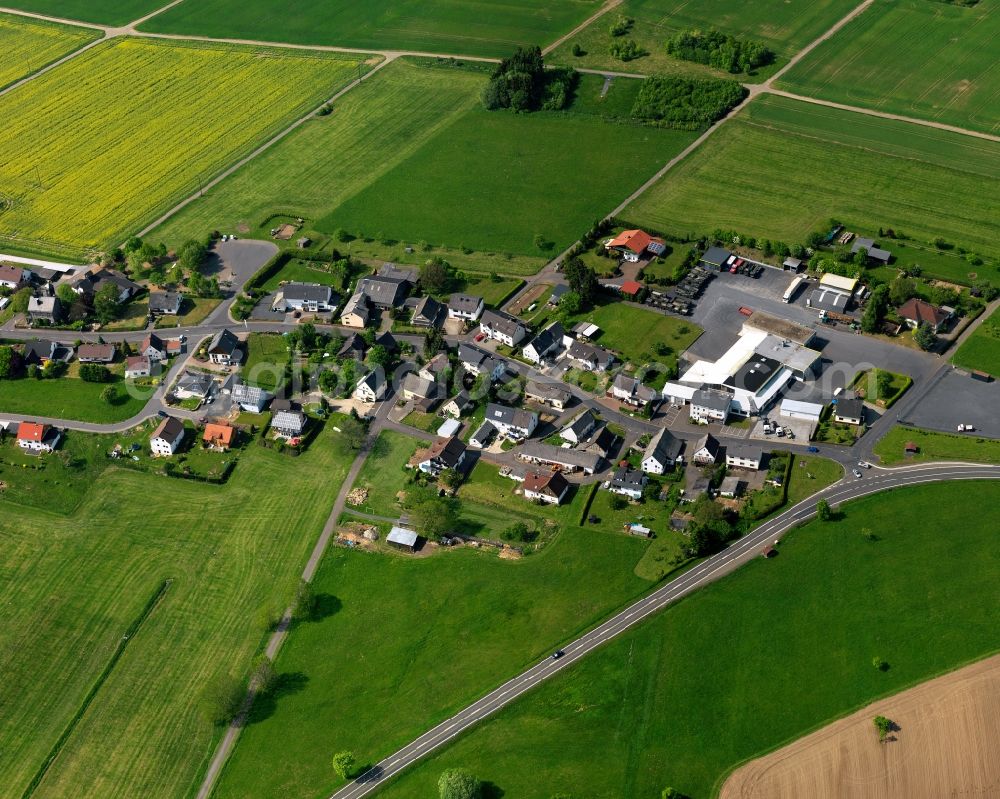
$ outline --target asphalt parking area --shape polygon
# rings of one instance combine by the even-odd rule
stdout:
[[[936,382],[918,404],[899,420],[919,427],[946,432],[956,433],[958,424],[972,424],[976,429],[974,435],[992,438],[1000,438],[1000,417],[997,412],[1000,407],[1000,382],[995,380],[989,383],[976,380],[957,370],[951,370]]]

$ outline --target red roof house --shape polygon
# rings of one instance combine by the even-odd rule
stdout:
[[[927,302],[916,298],[912,298],[898,308],[897,313],[911,328],[916,328],[925,323],[930,325],[935,332],[951,317],[950,313]]]
[[[39,452],[52,452],[58,444],[61,433],[47,425],[30,422],[21,422],[18,427],[17,438],[18,445],[23,449]]]
[[[653,237],[641,230],[625,230],[620,234],[606,243],[606,249],[618,251],[627,261],[637,261],[647,251],[655,256],[663,253],[665,249],[665,242],[661,239]]]

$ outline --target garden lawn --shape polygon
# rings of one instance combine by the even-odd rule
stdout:
[[[792,506],[832,484],[844,477],[844,468],[836,461],[817,455],[808,455],[794,454],[794,460],[788,486],[786,506]]]
[[[27,377],[14,380],[0,380],[0,407],[5,413],[30,415],[103,424],[115,423],[131,418],[140,412],[151,397],[153,389],[137,387],[118,378],[114,384],[86,382],[77,378],[68,377],[49,379],[36,379]],[[112,405],[100,397],[107,385],[117,385],[120,399]]]
[[[322,268],[323,263],[315,263],[299,259],[292,259],[260,287],[266,291],[275,291],[281,282],[295,282],[316,283],[329,286],[341,291],[343,282],[340,275]]]
[[[882,465],[893,465],[901,462],[950,460],[969,461],[979,463],[1000,463],[1000,441],[981,437],[975,434],[959,435],[896,425],[875,444],[874,452]],[[906,456],[904,450],[908,441],[916,444],[919,450],[916,455]]]
[[[646,799],[671,786],[692,797],[711,797],[732,768],[887,695],[998,651],[1000,639],[994,616],[1000,593],[995,566],[1000,553],[1000,483],[934,484],[902,489],[845,505],[843,519],[829,523],[815,522],[786,536],[775,559],[756,559],[732,575],[701,590],[558,675],[403,775],[378,794],[389,799],[430,795],[442,770],[463,766],[510,797],[549,799],[555,790],[596,799]],[[932,521],[948,507],[950,536]],[[874,656],[890,664],[885,672],[872,667]],[[879,539],[868,542],[860,532],[870,526]],[[963,501],[974,490],[979,502]]]
[[[486,110],[476,104],[395,166],[317,223],[319,230],[345,229],[350,232],[456,247],[550,257],[561,251],[694,139],[696,133],[610,123],[592,115],[557,112],[522,114]]]
[[[182,325],[189,326],[197,325],[204,321],[219,305],[221,301],[219,299],[184,296],[182,302],[179,316],[168,315],[159,317],[154,326],[159,329],[174,327]]]
[[[968,369],[985,371],[1000,379],[1000,309],[998,309],[978,327],[953,355],[953,362],[957,365]]]
[[[292,598],[304,561],[320,532],[353,454],[340,455],[328,427],[302,456],[294,459],[259,447],[249,447],[227,485],[220,486],[112,469],[89,484],[86,499],[70,517],[4,502],[0,520],[0,601],[6,610],[0,636],[0,663],[4,676],[4,711],[0,719],[0,764],[5,796],[20,796],[79,707],[129,625],[165,579],[173,581],[98,692],[33,796],[42,799],[68,796],[138,796],[167,799],[185,796],[196,784],[221,731],[201,718],[202,691],[227,671],[242,676],[265,636],[264,617],[279,613]]]
[[[459,0],[369,0],[363,4],[347,0],[305,0],[296,4],[293,11],[264,0],[189,0],[144,24],[143,30],[308,44],[336,45],[367,49],[396,49],[461,55],[506,56],[518,45],[545,45],[584,20],[600,6],[599,0],[506,0],[502,3],[470,3]]]
[[[729,229],[792,243],[803,242],[811,231],[825,228],[830,217],[837,217],[851,230],[891,227],[905,232],[916,243],[940,238],[995,259],[1000,253],[992,228],[998,202],[996,192],[982,190],[995,185],[995,176],[1000,173],[1000,144],[925,128],[917,136],[912,125],[808,104],[775,96],[766,96],[754,101],[736,118],[729,121],[658,184],[629,206],[621,215],[635,223],[677,234]],[[956,257],[952,275],[934,275],[967,282],[972,266]],[[1000,284],[1000,275],[993,267],[979,267],[978,274]],[[858,191],[855,177],[864,175],[865,191]],[[897,249],[897,242],[888,242],[889,249]]]
[[[1000,109],[996,101],[1000,88],[1000,67],[997,62],[996,43],[1000,36],[1000,10],[995,3],[981,2],[972,7],[921,0],[896,0],[875,4],[819,46],[780,79],[779,87],[801,94],[992,133],[1000,131]]]
[[[852,384],[858,396],[867,401],[884,408],[892,406],[912,384],[913,380],[909,376],[883,369],[874,368],[858,374]],[[879,375],[887,375],[889,381],[884,392],[879,391]]]
[[[251,333],[247,340],[247,356],[241,371],[243,381],[272,392],[279,384],[290,357],[287,341],[281,334]]]
[[[430,61],[404,59],[395,61],[342,97],[330,115],[315,117],[156,229],[150,236],[175,246],[214,229],[249,229],[248,235],[267,236],[274,225],[270,218],[277,214],[314,220],[323,216],[411,154],[477,102],[483,74],[469,69],[434,66]],[[346,251],[352,248],[335,242],[334,246]]]
[[[596,338],[595,343],[619,352],[624,360],[639,366],[660,360],[669,365],[675,363],[678,355],[691,346],[703,331],[699,326],[689,321],[647,310],[618,301],[610,301],[579,317],[576,321],[588,321],[598,325],[603,332]],[[653,348],[660,343],[668,346],[674,351],[669,355],[658,355]]]
[[[0,14],[0,48],[5,54],[0,66],[0,89],[40,69],[76,49],[99,38],[100,34],[94,30],[53,24],[14,15]]]
[[[558,645],[650,586],[631,572],[646,543],[636,539],[568,528],[544,551],[512,563],[466,547],[422,559],[331,549],[321,565],[315,585],[323,603],[334,611],[320,622],[298,625],[281,653],[276,667],[288,689],[274,701],[257,705],[217,787],[216,797],[317,797],[329,795],[340,783],[328,764],[333,753],[347,748],[355,752],[361,765],[388,754],[521,669],[545,657]]]
[[[716,29],[740,38],[762,41],[777,54],[775,66],[762,69],[750,82],[757,82],[826,30],[855,7],[853,0],[758,0],[752,4],[735,0],[704,0],[694,3],[683,0],[627,0],[555,49],[549,58],[550,62],[585,68],[604,69],[646,74],[724,75],[703,65],[674,58],[666,53],[664,43],[668,37],[682,30],[697,29],[701,30]],[[642,57],[626,62],[614,58],[608,50],[613,40],[608,29],[621,15],[636,20],[630,31],[621,38],[635,40],[643,51]],[[571,51],[576,43],[586,52],[583,56],[574,56]]]
[[[358,59],[345,56],[260,48],[119,38],[106,42],[0,98],[0,114],[6,121],[0,133],[0,145],[7,156],[0,166],[0,184],[19,201],[0,215],[0,242],[7,246],[71,256],[119,242],[257,145],[329,97],[357,73]],[[109,125],[105,109],[114,107],[116,124]]]
[[[164,5],[163,0],[6,0],[5,6],[25,11],[104,25],[119,26],[132,22]]]
[[[353,487],[368,489],[368,498],[363,505],[347,505],[352,509],[366,513],[398,519],[403,509],[397,500],[397,494],[404,490],[413,474],[412,470],[406,469],[406,464],[418,448],[429,446],[412,437],[389,430],[384,430],[380,434]]]

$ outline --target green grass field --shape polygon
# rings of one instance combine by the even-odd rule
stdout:
[[[621,214],[631,221],[679,234],[730,228],[791,243],[804,242],[809,232],[824,227],[831,216],[841,219],[851,230],[889,227],[903,231],[919,244],[940,237],[994,259],[1000,256],[996,238],[991,234],[996,202],[984,189],[1000,171],[1000,145],[956,134],[922,128],[918,134],[912,125],[829,109],[771,95],[754,101],[738,118],[726,123],[701,147]],[[953,273],[930,275],[967,282],[970,270],[999,283],[1000,275],[993,266],[974,267],[955,257]]]
[[[464,766],[508,796],[547,799],[558,792],[595,799],[648,799],[669,785],[693,797],[711,797],[729,771],[743,761],[773,749],[876,699],[997,651],[1000,637],[993,621],[1000,594],[994,567],[1000,552],[995,530],[1000,523],[1000,483],[957,486],[942,484],[895,491],[845,506],[843,520],[812,524],[787,536],[774,560],[756,559],[733,575],[702,590],[585,659],[408,772],[379,794],[389,799],[433,795],[435,782],[444,768]],[[948,506],[951,535],[928,522]],[[872,667],[872,658],[881,656],[890,666],[884,673]],[[879,540],[866,541],[860,531],[870,526]],[[981,502],[963,502],[973,489]]]
[[[259,447],[250,447],[229,482],[221,487],[113,469],[93,482],[82,505],[70,517],[4,502],[0,523],[0,601],[7,610],[0,634],[0,662],[4,675],[4,711],[0,720],[0,764],[4,796],[19,796],[75,712],[128,626],[164,579],[174,580],[160,603],[134,637],[33,796],[42,799],[70,795],[168,797],[186,796],[195,785],[221,731],[201,718],[201,691],[226,671],[241,675],[265,636],[263,617],[282,610],[293,593],[305,558],[320,532],[350,459],[336,453],[334,434],[326,428],[303,456],[294,459]]]
[[[183,44],[120,38],[101,45],[1,98],[0,113],[6,121],[0,133],[0,144],[8,156],[0,167],[0,182],[11,201],[0,214],[0,241],[6,246],[72,255],[121,241],[144,222],[188,194],[242,154],[318,104],[356,74],[356,60],[342,56],[217,45]],[[108,125],[107,108],[115,108],[116,125]]]
[[[476,251],[467,260],[444,253],[457,268],[515,274],[531,274],[694,138],[692,133],[610,124],[589,113],[540,113],[520,115],[482,110],[477,97],[484,78],[482,71],[436,65],[422,60],[394,63],[346,96],[329,115],[310,122],[271,152],[254,161],[152,234],[152,238],[174,243],[213,228],[240,228],[254,235],[267,235],[273,214],[300,215],[320,232],[330,234],[340,230],[378,242],[395,241],[415,246],[415,253],[403,255],[404,246],[357,241],[335,246],[354,255],[420,263],[430,256],[419,243]],[[508,261],[500,254],[483,261],[486,253],[508,253],[521,258]],[[534,246],[536,233],[551,244],[543,249]],[[589,166],[579,169],[580,158]]]
[[[0,381],[0,405],[6,413],[31,415],[106,424],[126,420],[140,412],[151,395],[152,389],[133,387],[126,393],[124,381],[118,377],[118,384],[121,400],[115,404],[111,404],[100,398],[107,384],[91,383],[75,378],[37,379],[27,377],[22,379]]]
[[[705,75],[720,74],[702,65],[673,58],[666,53],[664,42],[668,37],[681,30],[714,28],[737,37],[763,41],[777,54],[777,67],[852,10],[855,5],[851,0],[758,0],[750,4],[733,0],[710,0],[694,3],[683,0],[626,0],[622,4],[561,45],[552,54],[549,60],[573,66],[648,74],[676,74]],[[608,49],[612,41],[609,29],[618,16],[632,17],[636,22],[624,37],[634,39],[644,52],[643,56],[628,62],[623,62],[611,56]],[[573,44],[579,44],[586,54],[578,57],[572,54]],[[755,82],[775,69],[769,66],[750,81]]]
[[[996,310],[989,318],[985,319],[966,341],[959,348],[955,353],[952,360],[957,365],[968,369],[985,371],[1000,379],[1000,310]]]
[[[4,4],[9,8],[98,24],[111,25],[123,25],[133,21],[165,5],[161,0],[10,0]]]
[[[14,15],[0,14],[0,48],[5,53],[0,68],[0,89],[36,71],[78,48],[100,37],[97,31],[47,23]]]
[[[1000,463],[1000,441],[980,437],[974,433],[965,435],[937,432],[899,425],[894,425],[876,444],[874,452],[882,465],[890,465],[915,461],[931,461],[950,460],[967,461],[979,463]],[[918,446],[918,452],[910,456],[905,455],[905,446],[910,441]]]
[[[313,263],[303,260],[295,259],[290,261],[264,283],[261,288],[267,291],[272,291],[278,288],[281,282],[295,282],[316,283],[330,286],[339,289],[341,281],[338,275],[323,269],[321,263]]]
[[[812,52],[779,80],[781,89],[848,104],[994,133],[1000,130],[1000,109],[996,101],[1000,86],[995,44],[1000,36],[1000,12],[995,3],[983,2],[970,8],[922,0],[892,0],[875,4]]]
[[[367,49],[395,49],[477,56],[505,56],[517,45],[546,44],[586,19],[601,4],[596,0],[506,0],[502,3],[470,3],[457,0],[371,0],[363,4],[342,0],[306,0],[296,5],[294,11],[262,0],[189,0],[144,24],[143,30],[308,44],[335,45]]]
[[[266,390],[273,391],[277,385],[290,358],[288,346],[284,337],[279,334],[251,333],[247,340],[247,354],[241,373],[248,384],[257,386]]]
[[[274,702],[261,704],[244,732],[216,791],[216,797],[316,797],[328,795],[339,783],[328,763],[334,751],[351,748],[363,764],[385,755],[518,670],[547,655],[558,642],[589,625],[650,586],[631,572],[646,543],[630,537],[574,529],[565,531],[543,552],[512,563],[467,548],[420,559],[331,550],[317,574],[316,589],[336,611],[322,621],[297,626],[276,665],[291,688]]]

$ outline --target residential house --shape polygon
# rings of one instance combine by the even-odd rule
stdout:
[[[493,424],[488,421],[484,421],[476,431],[471,436],[469,442],[470,445],[481,449],[486,448],[497,433],[497,429]]]
[[[412,273],[394,269],[386,270],[384,266],[375,276],[361,279],[357,286],[357,291],[367,296],[370,302],[377,307],[383,309],[389,309],[398,307],[403,303],[413,286],[415,281],[412,277]]]
[[[447,312],[448,318],[459,319],[466,321],[474,321],[478,320],[484,309],[484,301],[482,297],[460,294],[454,294],[450,296],[447,305]]]
[[[525,359],[534,364],[540,364],[545,357],[558,351],[561,347],[564,334],[563,325],[556,320],[542,330],[532,341],[523,348],[522,354]]]
[[[363,328],[367,326],[373,317],[373,312],[368,298],[364,293],[358,292],[351,296],[344,307],[340,319],[341,324],[348,327],[357,328]]]
[[[164,361],[168,359],[168,354],[166,345],[162,339],[154,333],[149,333],[140,344],[138,350],[139,354],[147,356],[152,361]]]
[[[570,484],[560,472],[543,472],[531,471],[526,474],[522,484],[523,496],[529,500],[543,502],[547,504],[560,505],[570,489]]]
[[[712,435],[706,434],[695,443],[693,448],[692,461],[697,465],[714,465],[717,460],[719,452],[719,443]]]
[[[236,382],[231,389],[230,399],[243,410],[252,413],[260,413],[264,410],[271,399],[270,393],[258,387]]]
[[[446,353],[441,352],[436,354],[433,358],[421,367],[418,373],[421,377],[427,380],[445,383],[451,367],[450,361]]]
[[[613,493],[625,496],[637,501],[641,499],[647,480],[646,475],[640,471],[621,466],[615,469],[607,485],[608,490]]]
[[[150,291],[148,305],[150,315],[154,316],[173,315],[179,314],[180,308],[183,300],[181,293],[170,291]]]
[[[461,390],[455,397],[451,399],[443,406],[442,411],[447,415],[457,419],[467,412],[475,408],[476,404],[465,390]]]
[[[228,366],[240,363],[244,356],[242,345],[236,335],[226,328],[215,334],[207,347],[207,353],[211,362],[215,364]]]
[[[202,438],[209,448],[220,451],[228,451],[235,441],[236,435],[236,430],[232,425],[225,423],[210,423],[205,426]]]
[[[374,345],[382,346],[389,354],[398,354],[400,351],[400,345],[390,331],[384,331],[376,336],[374,340]]]
[[[152,363],[150,358],[144,354],[137,356],[131,356],[126,359],[125,370],[125,379],[131,379],[145,377],[149,377],[152,372]]]
[[[659,395],[654,389],[647,387],[634,378],[620,372],[616,375],[611,388],[611,395],[614,399],[637,408],[641,408],[658,400]]]
[[[283,310],[290,311],[299,311],[309,313],[331,313],[336,311],[338,299],[329,286],[313,283],[290,282],[281,286],[275,299],[275,306],[283,306]]]
[[[641,467],[644,472],[661,475],[669,471],[682,462],[681,453],[683,442],[672,434],[669,430],[663,428],[651,439],[644,452]]]
[[[30,322],[45,322],[51,324],[55,324],[59,321],[61,314],[61,305],[57,297],[51,296],[33,296],[29,298],[27,310],[27,317]]]
[[[422,454],[418,467],[422,472],[436,476],[445,469],[460,470],[465,460],[466,454],[466,445],[458,438],[453,436],[446,438],[438,438],[429,449]]]
[[[372,403],[380,401],[384,399],[387,393],[388,385],[383,369],[379,367],[370,372],[359,380],[353,393],[354,398],[359,401],[368,403]]]
[[[96,343],[88,343],[79,345],[77,352],[77,358],[80,363],[98,363],[103,364],[112,363],[116,356],[116,345],[109,343],[102,344]]]
[[[565,409],[572,399],[572,393],[555,383],[545,383],[529,380],[525,387],[525,396],[526,400],[545,405],[561,411]]]
[[[401,387],[402,398],[406,401],[413,401],[416,408],[425,412],[430,412],[441,401],[443,394],[443,387],[434,380],[430,380],[415,373],[411,372],[405,375]]]
[[[29,283],[31,279],[32,273],[28,270],[14,265],[8,264],[0,263],[0,288],[4,288],[16,290]]]
[[[865,415],[863,400],[856,398],[849,398],[847,399],[841,399],[835,404],[833,413],[835,421],[853,425],[860,425],[864,423]]]
[[[654,257],[663,254],[667,246],[663,239],[653,237],[641,230],[626,230],[604,244],[607,250],[615,252],[627,262],[637,262],[644,256]]]
[[[94,271],[81,273],[70,279],[70,286],[78,295],[93,296],[97,294],[107,285],[114,285],[116,292],[116,297],[118,304],[127,301],[142,291],[142,287],[129,279],[119,270],[101,267]]]
[[[196,398],[204,401],[210,397],[214,391],[215,384],[211,375],[201,372],[185,371],[180,377],[174,387],[173,393],[177,398],[182,399]]]
[[[56,359],[57,350],[60,346],[54,341],[33,339],[25,342],[22,346],[22,357],[25,365],[32,365],[43,366],[50,361]]]
[[[161,422],[152,435],[150,441],[151,452],[154,457],[171,457],[177,450],[185,437],[185,429],[181,420],[174,417],[167,417]]]
[[[513,440],[529,438],[536,428],[539,420],[538,414],[533,412],[492,403],[486,409],[485,419],[493,424],[502,435]]]
[[[681,495],[681,502],[686,503],[693,503],[700,497],[704,495],[712,498],[711,483],[708,477],[698,476],[691,481]]]
[[[747,445],[734,445],[726,447],[726,466],[754,470],[760,469],[763,458],[763,452],[761,448]]]
[[[185,343],[179,338],[177,339],[168,339],[164,341],[168,358],[171,358],[181,354],[185,351]]]
[[[596,427],[597,423],[597,419],[592,410],[587,409],[568,424],[561,429],[560,434],[561,438],[574,444],[580,444],[591,434]]]
[[[553,307],[557,307],[561,301],[563,296],[570,291],[570,287],[565,284],[557,284],[552,290],[547,301],[547,304]]]
[[[528,327],[514,317],[497,311],[485,310],[480,320],[480,332],[486,337],[499,342],[509,347],[515,347],[526,337],[529,331]]]
[[[302,435],[306,425],[306,417],[299,407],[288,400],[275,400],[272,404],[272,417],[270,425],[271,430],[278,436],[288,439],[293,439]]]
[[[950,312],[918,298],[911,298],[897,309],[897,315],[907,323],[908,327],[915,329],[924,324],[928,324],[935,333],[952,317]]]
[[[566,336],[563,343],[567,345],[565,359],[570,361],[573,367],[592,372],[596,371],[603,372],[607,370],[615,360],[614,354],[607,349],[577,340]]]
[[[883,266],[888,264],[891,258],[891,252],[883,249],[877,246],[872,238],[859,237],[854,240],[850,253],[855,254],[862,249],[866,250],[869,264]]]
[[[48,425],[31,422],[21,422],[18,427],[17,434],[17,443],[19,447],[27,451],[49,453],[55,450],[61,438],[61,433],[56,429]]]
[[[588,452],[596,454],[608,459],[620,438],[615,434],[605,424],[598,432],[593,435],[584,448]]]
[[[474,375],[488,374],[491,382],[495,382],[503,378],[506,370],[506,365],[504,361],[481,349],[461,342],[458,348],[458,358],[465,370]]]
[[[346,358],[352,358],[357,361],[363,361],[368,349],[368,345],[361,335],[354,333],[347,337],[335,356],[339,359]]]
[[[442,324],[447,315],[447,311],[444,305],[433,298],[429,296],[424,296],[416,303],[411,320],[411,324],[418,327],[437,328]]]
[[[535,464],[545,464],[569,472],[581,471],[585,474],[592,474],[596,472],[601,462],[601,456],[595,453],[579,449],[559,447],[539,441],[527,441],[514,451],[516,456],[522,461]]]
[[[733,397],[727,393],[713,389],[702,388],[694,391],[690,403],[689,415],[691,420],[701,423],[706,423],[715,420],[725,423],[729,416]]]

